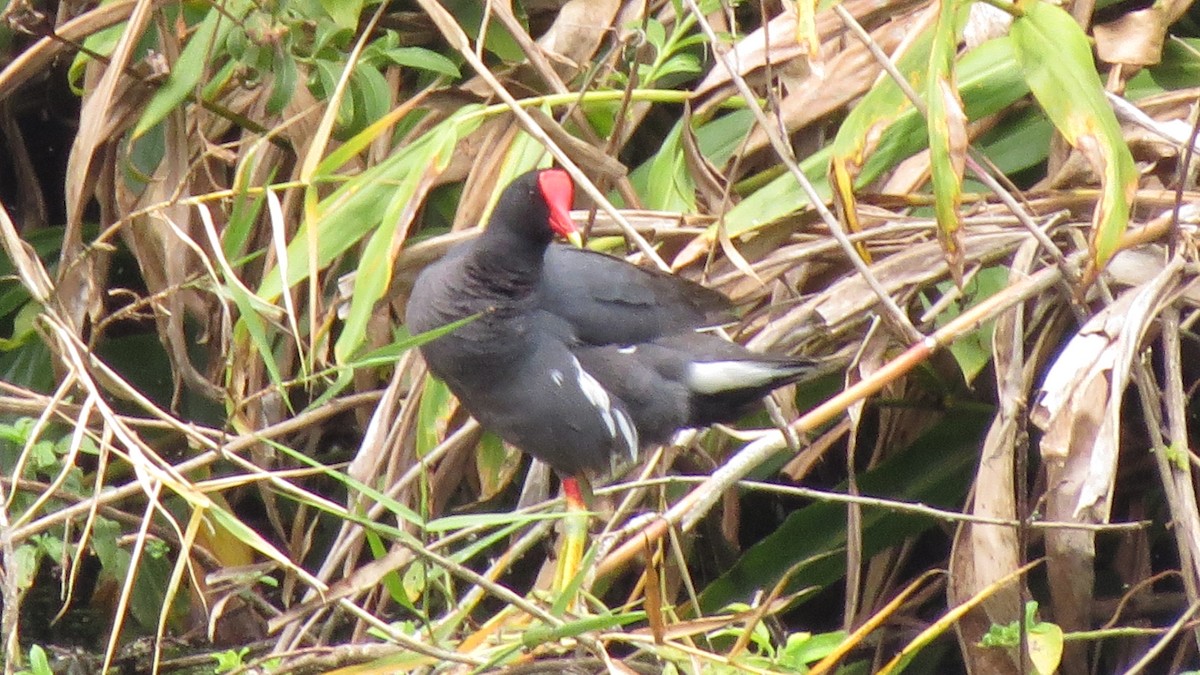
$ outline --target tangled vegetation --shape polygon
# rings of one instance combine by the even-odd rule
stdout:
[[[1176,672],[1200,668],[1200,515],[1191,442],[1197,381],[1197,77],[1200,43],[1189,3],[1169,0],[1141,10],[1117,4],[847,2],[826,7],[802,0],[200,1],[117,0],[96,6],[0,0],[0,489],[0,594],[6,671],[271,672],[1055,672]],[[756,349],[810,355],[829,363],[825,376],[775,395],[764,412],[734,426],[689,433],[599,486],[586,578],[577,579],[580,604],[547,592],[559,506],[551,473],[479,428],[424,370],[400,319],[415,274],[483,222],[499,189],[525,170],[562,164],[578,182],[576,214],[591,247],[698,280],[731,296],[741,312],[729,336]]]

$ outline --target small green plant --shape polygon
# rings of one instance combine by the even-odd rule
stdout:
[[[54,672],[50,665],[49,659],[44,649],[38,645],[34,645],[29,649],[28,662],[29,668],[17,671],[16,675],[53,675]]]
[[[774,645],[770,632],[764,624],[760,622],[755,625],[750,638],[751,649],[736,659],[735,664],[728,672],[737,672],[737,664],[766,669],[781,669],[791,672],[803,673],[808,671],[809,667],[829,654],[847,639],[847,633],[843,631],[816,634],[801,631],[788,634],[783,645]],[[719,629],[708,634],[709,639],[718,644],[740,638],[745,629],[744,625]],[[749,611],[749,606],[741,603],[733,603],[724,609],[739,612]]]
[[[1187,449],[1177,444],[1173,444],[1163,449],[1164,455],[1168,460],[1172,464],[1181,471],[1186,470],[1189,462]]]
[[[1055,624],[1036,620],[1038,604],[1035,600],[1026,604],[1024,621],[1030,660],[1037,673],[1048,674],[1056,671],[1062,657],[1064,637],[1062,629]],[[1020,644],[1020,627],[1015,621],[1005,625],[993,625],[978,644],[983,647],[1014,649]]]
[[[242,667],[244,659],[250,650],[247,646],[237,650],[231,649],[212,655],[217,663],[214,670],[215,673],[226,673]]]

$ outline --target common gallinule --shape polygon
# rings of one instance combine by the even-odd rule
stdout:
[[[555,233],[576,242],[579,236],[569,215],[574,185],[565,170],[548,169],[524,173],[504,190],[481,237],[458,246],[418,276],[407,307],[405,325],[416,335],[474,315],[476,319],[419,347],[431,372],[442,380],[483,427],[554,468],[562,478],[569,509],[583,509],[577,478],[606,469],[616,457],[635,457],[640,448],[668,441],[677,430],[734,420],[772,389],[797,380],[814,369],[812,360],[756,353],[702,330],[729,321],[730,302],[724,295],[679,277],[639,267],[620,259],[552,242]],[[568,558],[582,555],[582,541],[578,538]]]

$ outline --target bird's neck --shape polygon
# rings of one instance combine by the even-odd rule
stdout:
[[[509,297],[521,297],[531,294],[537,286],[541,278],[545,253],[548,243],[533,243],[519,238],[511,232],[490,229],[483,234],[467,265],[468,272],[481,286],[494,294]]]

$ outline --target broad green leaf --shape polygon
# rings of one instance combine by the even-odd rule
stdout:
[[[341,77],[345,63],[323,59],[316,59],[313,63],[314,68],[313,73],[319,87],[317,95],[325,99],[333,94]],[[353,96],[342,96],[337,112],[336,125],[340,128],[350,127],[354,119],[355,111]]]
[[[161,540],[149,540],[137,562],[136,578],[134,582],[130,600],[130,613],[143,629],[152,630],[157,626],[161,613],[170,609],[164,607],[166,596],[166,590],[169,585],[171,566],[160,550],[155,548],[153,544],[162,544]]]
[[[271,84],[271,94],[267,102],[267,111],[274,116],[280,114],[293,97],[298,80],[298,72],[295,60],[289,52],[277,53],[274,61],[273,76]]]
[[[1013,23],[1011,37],[1027,83],[1039,104],[1065,139],[1085,157],[1101,177],[1101,196],[1093,217],[1093,229],[1090,240],[1095,268],[1103,267],[1115,251],[1128,223],[1133,196],[1137,186],[1138,173],[1117,121],[1104,95],[1103,85],[1097,72],[1088,38],[1072,17],[1063,9],[1040,0],[1025,0],[1017,5],[1022,14]]]
[[[997,125],[979,137],[974,144],[980,151],[1000,172],[1009,177],[1042,165],[1047,161],[1054,126],[1035,108],[1027,108],[1018,114],[1008,116]],[[976,191],[984,189],[980,183],[972,182],[967,190]]]
[[[22,544],[15,549],[14,561],[16,568],[16,579],[15,584],[18,589],[27,590],[33,586],[39,562],[42,556],[39,547],[31,544]]]
[[[85,68],[92,59],[92,54],[107,57],[111,55],[126,28],[126,24],[122,22],[103,29],[89,36],[84,42],[85,49],[77,52],[68,71],[68,83],[74,93],[82,97],[85,93],[83,79]]]
[[[686,159],[683,153],[682,135],[687,116],[683,116],[674,126],[663,141],[654,157],[631,174],[630,179],[648,209],[672,212],[690,213],[695,211],[695,185],[688,171]]]
[[[994,321],[989,321],[954,342],[948,347],[962,371],[965,382],[972,382],[992,359],[992,337],[994,329]],[[1008,283],[1008,270],[1003,267],[989,267],[979,271],[966,286],[962,301],[951,305],[935,318],[935,324],[941,327],[961,314],[961,312],[1004,290]],[[948,282],[938,286],[942,292],[951,292]]]
[[[1029,656],[1039,675],[1051,675],[1057,672],[1061,661],[1064,649],[1064,634],[1060,626],[1052,623],[1042,622],[1030,628],[1028,634]]]
[[[1056,624],[1039,621],[1037,617],[1038,602],[1029,600],[1026,604],[1023,618],[1030,659],[1037,675],[1050,675],[1056,672],[1062,658],[1064,637],[1062,629]],[[993,624],[980,640],[979,646],[987,648],[1000,648],[1011,651],[1019,646],[1021,638],[1021,627],[1017,620],[1005,624]]]
[[[846,167],[846,174],[856,184],[868,157],[880,150],[880,145],[887,138],[908,137],[912,134],[891,128],[902,115],[914,117],[915,111],[902,90],[889,76],[883,75],[850,113],[842,124],[832,144],[832,162]],[[907,50],[896,62],[896,68],[916,91],[925,91],[935,32],[928,29],[911,42]],[[918,148],[925,143],[925,138],[919,138],[914,145]],[[894,162],[904,157],[893,157]]]
[[[384,76],[375,68],[364,63],[358,63],[351,76],[350,93],[355,102],[354,109],[355,113],[352,123],[343,135],[347,137],[351,133],[356,133],[385,116],[391,108],[391,87]]]
[[[419,402],[416,436],[416,457],[423,458],[439,444],[444,437],[449,421],[451,406],[451,397],[448,387],[439,379],[428,376]]]
[[[29,653],[30,669],[33,675],[51,675],[54,673],[45,650],[40,646],[36,644],[30,647]]]
[[[485,4],[475,0],[443,0],[443,4],[456,19],[473,44],[479,40],[481,28],[485,28],[484,41],[484,48],[504,61],[511,63],[523,62],[526,58],[524,50],[501,21],[497,20],[494,15],[490,15],[490,20],[484,25],[485,14],[484,9]]]
[[[122,533],[120,525],[114,521],[103,517],[97,517],[93,525],[90,540],[92,549],[99,559],[103,570],[108,574],[117,579],[123,578],[128,571],[129,553],[118,546],[118,539]]]
[[[446,144],[448,137],[460,138],[474,130],[482,122],[482,116],[471,114],[479,108],[467,106],[410,145],[406,146],[376,166],[347,181],[320,203],[316,221],[302,223],[287,248],[289,276],[285,283],[289,288],[309,275],[308,227],[316,227],[316,260],[321,270],[383,223],[390,238],[396,223],[384,221],[389,204],[396,204],[395,190],[407,177],[425,167]],[[282,291],[284,280],[280,278],[278,267],[273,267],[265,276],[257,295],[268,300],[275,300]]]
[[[656,54],[656,60],[666,48],[667,38],[666,30],[662,22],[653,18],[651,18],[645,21],[643,34],[645,42],[654,47]]]
[[[729,112],[699,126],[695,131],[697,144],[704,156],[716,166],[724,166],[743,143],[754,122],[753,114],[748,110],[742,109]]]
[[[809,200],[790,173],[785,172],[749,195],[727,212],[725,216],[725,225],[731,237],[735,237],[808,207]],[[799,167],[814,185],[823,198],[828,199],[830,194],[826,172],[830,156],[830,148],[826,147],[804,159]]]
[[[398,181],[391,186],[390,202],[382,215],[382,221],[371,236],[363,250],[355,279],[355,287],[348,314],[335,346],[335,355],[338,364],[346,364],[357,352],[365,336],[368,323],[375,314],[375,304],[385,293],[390,282],[396,254],[400,251],[396,240],[397,232],[407,230],[407,225],[414,218],[434,178],[444,170],[449,163],[459,137],[455,126],[442,126],[437,132],[429,135],[427,143],[421,143],[422,151],[408,157],[410,163],[407,170],[397,176]],[[302,239],[299,233],[293,243]]]
[[[321,0],[321,6],[340,28],[356,29],[365,0]]]
[[[55,367],[60,362],[51,353],[45,342],[38,340],[30,340],[12,351],[0,352],[0,378],[9,384],[21,386],[42,393],[50,393],[56,385]]]
[[[10,337],[0,337],[0,351],[11,351],[17,349],[26,344],[37,336],[35,321],[42,312],[42,307],[24,294],[24,303],[16,313],[12,322],[12,329]],[[0,295],[0,304],[3,304],[5,294],[19,298],[22,294],[14,292]]]
[[[397,65],[426,71],[456,79],[462,76],[456,64],[444,55],[422,47],[396,47],[383,52],[384,56]]]
[[[870,184],[899,163],[928,145],[924,119],[908,103],[895,97],[899,90],[894,84],[880,81],[846,118],[833,144],[804,159],[800,166],[826,200],[830,193],[825,173],[835,149],[863,163],[854,183],[855,189]],[[966,54],[958,64],[958,88],[968,119],[974,120],[1001,110],[1028,93],[1015,58],[1011,41],[1007,38],[999,38],[988,42]],[[749,195],[726,214],[725,224],[731,237],[742,235],[808,207],[808,198],[788,173],[782,173],[757,191]],[[855,147],[865,150],[866,137],[873,128],[878,136],[871,153],[864,156]],[[715,235],[715,227],[706,233],[706,241]]]
[[[844,631],[832,632],[813,635],[808,633],[799,633],[788,635],[785,646],[780,650],[779,659],[781,664],[799,671],[804,667],[824,658],[843,644],[849,635]]]

